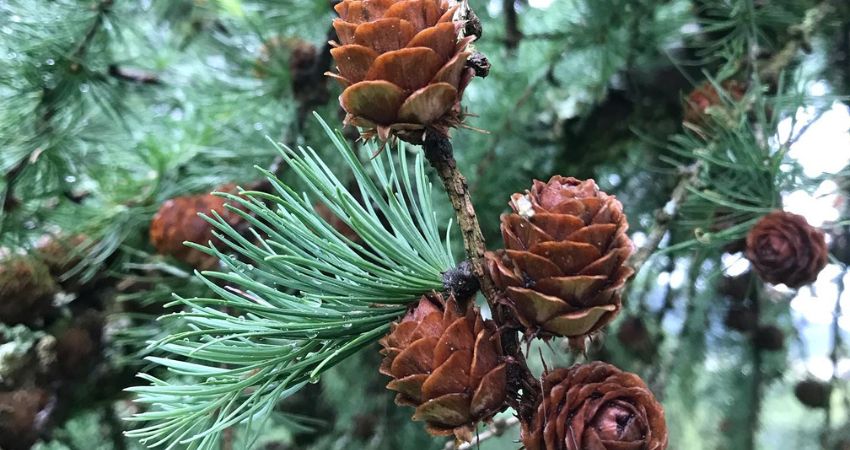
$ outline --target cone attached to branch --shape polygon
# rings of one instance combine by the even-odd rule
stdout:
[[[633,244],[626,234],[628,223],[620,202],[614,197],[601,192],[593,180],[580,181],[555,175],[549,182],[535,181],[532,189],[525,194],[513,194],[510,204],[515,213],[502,215],[501,228],[506,249],[487,254],[487,267],[494,282],[506,295],[508,304],[514,310],[516,318],[529,334],[553,335],[574,338],[587,336],[609,323],[621,309],[621,290],[626,280],[634,271],[625,263],[633,251]]]
[[[831,385],[826,382],[814,379],[808,379],[800,382],[795,386],[794,391],[796,397],[802,404],[810,408],[828,408],[829,406],[831,391]]]
[[[568,369],[556,369],[543,376],[543,398],[530,423],[522,423],[522,440],[527,450],[623,450],[627,449],[644,450],[663,450],[667,448],[668,437],[663,408],[643,381],[637,375],[625,372],[607,363],[595,362],[585,365],[578,365]]]
[[[8,325],[25,324],[32,324],[39,321],[52,307],[53,299],[59,288],[50,273],[49,269],[40,259],[30,256],[19,256],[15,255],[0,260],[0,322]]]
[[[227,202],[224,198],[210,194],[193,195],[177,197],[164,202],[154,217],[150,227],[150,241],[160,254],[170,256],[199,270],[208,270],[214,268],[218,261],[216,257],[184,245],[186,241],[204,245],[211,241],[215,244],[220,245],[222,241],[214,237],[212,225],[198,214],[203,214],[211,216],[215,211],[234,228],[239,229],[245,222],[242,217],[224,206]],[[235,192],[235,185],[225,185],[216,190],[222,192]]]
[[[776,326],[772,325],[764,325],[759,327],[758,327],[752,337],[753,343],[757,349],[768,351],[779,351],[784,349],[785,341],[785,335],[783,331]]]
[[[708,120],[712,108],[723,107],[726,103],[723,98],[725,97],[733,101],[740,101],[746,94],[746,84],[735,80],[726,80],[720,84],[721,92],[711,81],[706,81],[694,89],[685,100],[684,111],[684,120],[689,123],[700,125],[705,124]]]
[[[802,216],[782,211],[774,211],[758,221],[750,231],[747,237],[746,257],[752,263],[755,270],[764,281],[774,284],[784,284],[790,288],[798,288],[815,281],[820,271],[826,266],[828,258],[828,250],[823,232],[811,226]]]
[[[460,102],[464,89],[474,74],[465,64],[471,53],[466,48],[475,37],[459,38],[464,22],[455,18],[460,5],[446,0],[344,0],[334,7],[340,16],[333,23],[339,40],[331,51],[339,72],[327,74],[339,80],[345,88],[339,100],[347,114],[345,122],[362,128],[364,138],[378,136],[381,141],[387,141],[392,135],[416,144],[422,143],[425,127],[447,135],[450,128],[460,125],[463,118]]]
[[[391,332],[381,340],[385,357],[379,372],[394,378],[386,387],[397,392],[396,403],[416,407],[413,419],[426,422],[426,429],[433,435],[455,435],[458,439],[470,440],[476,422],[489,419],[504,406],[506,398],[506,364],[503,360],[500,338],[494,323],[483,319],[475,306],[461,312],[453,296],[445,300],[438,294],[432,298],[423,296],[417,306],[398,322],[393,324]]]

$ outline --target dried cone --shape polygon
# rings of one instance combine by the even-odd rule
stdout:
[[[728,309],[724,317],[724,324],[728,329],[743,332],[749,332],[756,328],[758,324],[758,316],[754,310],[747,305],[733,304]]]
[[[73,236],[60,235],[43,237],[36,249],[37,256],[45,263],[54,279],[58,281],[62,288],[67,291],[78,291],[82,286],[82,281],[79,273],[69,277],[70,272],[76,268],[82,261],[85,255],[93,246],[93,242],[84,234],[71,235]]]
[[[463,314],[452,295],[444,302],[440,295],[435,298],[422,297],[419,304],[397,323],[393,324],[390,333],[381,340],[385,357],[379,372],[393,378],[386,388],[398,392],[395,403],[416,407],[413,420],[425,421],[427,430],[434,435],[454,435],[463,440],[469,440],[475,424],[479,421],[488,419],[503,408],[506,397],[506,365],[502,360],[502,346],[494,322],[483,320],[476,307],[471,307]]]
[[[29,450],[39,438],[49,419],[50,413],[50,396],[46,391],[37,388],[23,389],[7,392],[0,392],[0,448],[7,450]]]
[[[518,320],[531,334],[554,335],[575,338],[586,336],[609,323],[621,309],[621,290],[626,280],[634,271],[625,262],[633,251],[633,245],[626,233],[628,224],[620,202],[598,189],[594,181],[555,176],[547,183],[535,181],[532,189],[525,194],[513,194],[510,204],[515,212],[501,216],[501,228],[506,249],[487,254],[487,265],[494,282],[506,294],[508,303]]]
[[[618,340],[624,348],[635,353],[639,358],[646,359],[651,356],[654,351],[653,340],[649,330],[643,320],[637,316],[632,316],[624,319],[617,331],[616,336]]]
[[[784,284],[790,288],[798,288],[815,281],[820,271],[826,266],[828,258],[828,250],[823,232],[811,226],[802,216],[782,211],[774,211],[757,222],[748,234],[746,255],[756,271],[764,281],[774,284]]]
[[[386,141],[393,135],[412,143],[422,143],[425,127],[444,134],[462,122],[461,99],[464,89],[473,75],[472,70],[466,67],[466,62],[471,53],[466,50],[473,37],[458,38],[464,22],[454,18],[459,4],[450,4],[448,0],[344,0],[334,7],[340,16],[333,24],[339,40],[331,51],[339,74],[329,74],[339,80],[345,88],[339,100],[347,114],[345,122],[362,128],[363,138],[370,138],[377,135],[381,141]]]
[[[714,84],[708,81],[701,84],[690,93],[685,100],[685,106],[684,121],[698,125],[706,123],[710,108],[719,107],[724,105],[723,95],[727,96],[735,101],[741,100],[746,93],[746,85],[736,80],[727,80],[721,83],[721,88],[725,91],[722,95],[717,89]]]
[[[662,450],[667,448],[668,437],[663,408],[642,380],[635,374],[624,372],[607,363],[594,362],[586,365],[578,365],[568,369],[557,369],[545,374],[543,380],[543,398],[530,423],[522,423],[522,440],[527,450]]]
[[[184,240],[204,245],[211,241],[216,245],[222,245],[221,241],[213,236],[213,226],[197,214],[201,213],[211,216],[213,211],[217,212],[228,224],[235,228],[241,227],[245,222],[242,217],[224,207],[227,201],[223,198],[210,194],[195,195],[176,197],[165,202],[154,217],[150,227],[150,240],[158,253],[170,256],[199,270],[207,270],[216,267],[218,261],[216,257],[184,245]],[[226,185],[216,190],[222,192],[235,191],[234,186]]]
[[[828,408],[829,406],[831,391],[831,386],[829,383],[813,379],[810,379],[799,382],[795,387],[794,392],[798,400],[804,405],[811,408]]]
[[[8,325],[25,324],[33,324],[43,317],[52,307],[53,296],[58,292],[58,287],[53,279],[47,266],[37,258],[24,256],[11,256],[0,261],[0,322]]]
[[[758,349],[766,351],[779,351],[784,348],[785,338],[785,334],[777,327],[772,325],[759,326],[752,338],[753,339],[753,343]]]

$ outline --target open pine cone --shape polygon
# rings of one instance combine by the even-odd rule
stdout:
[[[592,333],[610,322],[621,309],[620,290],[633,271],[625,262],[633,251],[633,245],[626,233],[628,224],[620,202],[598,189],[594,181],[554,176],[546,183],[536,180],[531,190],[524,194],[513,194],[510,204],[515,213],[502,215],[501,227],[506,249],[487,254],[487,266],[494,283],[506,294],[508,304],[515,312],[516,318],[529,334],[551,335],[578,338]]]
[[[475,306],[462,313],[452,295],[445,301],[438,295],[433,298],[422,297],[418,305],[397,323],[393,324],[391,332],[380,341],[385,356],[379,372],[393,378],[386,388],[398,392],[395,403],[416,407],[413,419],[425,421],[427,430],[434,435],[455,435],[460,439],[469,440],[474,426],[478,421],[489,419],[503,407],[506,397],[506,365],[502,360],[502,349],[499,335],[493,322],[484,320]]]
[[[454,18],[459,5],[452,5],[446,0],[344,0],[334,7],[341,17],[333,22],[339,41],[331,51],[338,69],[339,74],[327,73],[339,80],[345,88],[339,100],[347,114],[345,122],[362,128],[364,139],[377,135],[381,141],[386,141],[393,135],[412,143],[421,144],[425,127],[444,134],[462,122],[461,99],[463,91],[473,75],[472,70],[465,66],[470,53],[466,50],[473,37],[458,39],[463,22]]]
[[[775,211],[766,215],[755,224],[748,234],[745,254],[762,280],[772,284],[784,284],[790,288],[798,288],[815,281],[821,270],[826,266],[829,252],[823,232],[811,226],[803,216],[783,211]]]
[[[204,245],[211,241],[217,245],[222,245],[221,241],[213,236],[213,226],[197,214],[201,213],[211,216],[215,211],[232,226],[238,228],[248,225],[240,215],[224,207],[228,200],[212,194],[200,194],[177,197],[164,202],[154,217],[150,227],[150,240],[159,254],[170,256],[199,270],[208,270],[216,267],[218,261],[216,257],[184,245],[186,241]],[[221,192],[232,192],[236,190],[235,185],[229,184],[215,189]]]
[[[607,363],[594,362],[586,365],[578,365],[568,369],[556,369],[545,374],[543,380],[543,399],[530,423],[522,423],[522,440],[527,450],[663,450],[667,448],[668,438],[663,408],[638,375],[625,372]]]

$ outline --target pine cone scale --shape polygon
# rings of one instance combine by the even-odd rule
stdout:
[[[532,335],[578,337],[595,332],[615,317],[621,306],[620,291],[633,270],[625,265],[634,248],[626,233],[628,225],[620,203],[613,197],[601,192],[592,180],[583,181],[556,176],[548,182],[536,181],[526,194],[513,194],[510,204],[515,213],[503,215],[501,227],[506,249],[486,254],[488,270],[495,283],[507,296],[507,304],[515,311],[517,320]]]
[[[761,218],[753,227],[746,238],[746,256],[762,279],[773,284],[783,283],[792,288],[798,288],[816,280],[819,272],[826,266],[829,252],[823,232],[812,227],[802,216],[782,211],[775,211]]]
[[[333,23],[340,45],[332,50],[332,55],[337,64],[338,74],[329,74],[342,82],[344,89],[339,101],[347,114],[345,123],[364,127],[363,136],[367,138],[377,135],[381,140],[388,140],[391,134],[414,143],[421,143],[424,129],[428,127],[444,134],[461,122],[460,100],[465,86],[472,77],[472,71],[465,64],[470,54],[466,48],[473,38],[458,38],[463,22],[453,19],[459,5],[449,6],[448,2],[432,0],[391,0],[378,2],[345,0],[335,7],[340,16]],[[386,83],[361,84],[369,81]]]
[[[649,450],[664,450],[667,445],[667,433],[663,409],[640,378],[633,374],[624,372],[606,363],[597,362],[586,365],[576,366],[569,369],[557,369],[545,374],[543,380],[544,397],[531,422],[522,424],[522,440],[528,450],[621,450],[626,449]]]
[[[414,420],[426,421],[429,433],[441,435],[454,434],[459,437],[467,436],[475,423],[489,418],[502,408],[506,395],[506,365],[501,359],[502,351],[498,332],[494,323],[484,320],[476,308],[470,307],[463,314],[451,296],[444,303],[439,295],[434,299],[423,297],[416,308],[410,311],[399,323],[392,326],[390,334],[381,340],[384,357],[381,372],[394,378],[386,387],[397,392],[396,403],[415,406]]]

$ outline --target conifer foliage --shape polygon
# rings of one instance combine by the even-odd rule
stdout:
[[[835,0],[574,0],[481,2],[477,0],[149,0],[0,0],[0,378],[0,449],[376,449],[605,450],[845,448],[850,402],[846,313],[848,167],[813,174],[811,137],[829,134],[823,123],[849,123],[850,8]],[[812,309],[830,320],[808,321]],[[836,146],[828,157],[850,152]]]

